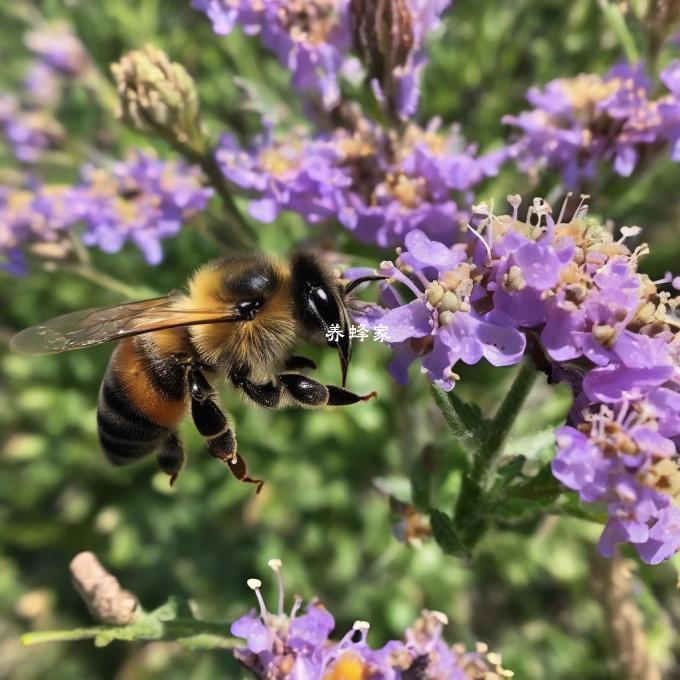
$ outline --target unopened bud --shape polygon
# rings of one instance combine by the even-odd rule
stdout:
[[[598,343],[607,349],[611,348],[616,340],[618,334],[616,329],[610,325],[606,324],[599,325],[593,325],[592,332],[593,336]]]
[[[434,308],[440,303],[443,298],[446,291],[439,282],[435,281],[428,285],[426,292],[426,299]]]
[[[70,566],[71,575],[75,587],[94,616],[105,623],[123,625],[131,623],[134,619],[138,605],[138,599],[133,594],[123,589],[117,579],[104,568],[92,552],[82,552],[72,559]]]
[[[119,114],[127,123],[141,131],[161,136],[171,143],[199,151],[202,144],[202,139],[198,114],[198,100],[194,81],[182,65],[171,61],[163,51],[152,45],[146,45],[144,49],[132,51],[123,56],[119,62],[112,64],[111,69],[116,82],[120,105]]]
[[[438,307],[441,312],[455,312],[459,310],[461,305],[459,300],[456,294],[450,291],[446,291],[441,300]]]
[[[407,0],[351,0],[350,13],[354,48],[359,55],[366,69],[369,80],[377,80],[389,104],[394,95],[394,70],[405,66],[413,49],[415,40],[412,14]]]

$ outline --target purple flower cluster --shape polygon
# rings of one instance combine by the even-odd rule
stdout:
[[[45,151],[56,148],[60,145],[64,137],[64,130],[48,111],[38,109],[34,110],[22,108],[21,104],[13,97],[6,95],[0,95],[0,128],[6,141],[9,145],[15,158],[24,165],[32,165],[40,161]]]
[[[63,186],[33,187],[29,190],[11,190],[5,187],[0,187],[0,267],[14,275],[24,275],[27,269],[24,253],[24,249],[39,244],[43,247],[47,244],[53,244],[59,241],[64,231],[71,227],[76,220],[72,210],[73,190]]]
[[[618,239],[607,229],[588,219],[583,201],[568,220],[563,220],[567,202],[556,220],[545,201],[535,198],[524,222],[518,218],[519,197],[512,196],[513,215],[496,216],[487,204],[473,207],[476,216],[467,241],[451,246],[429,239],[421,230],[410,231],[395,263],[384,262],[377,272],[390,278],[382,285],[383,306],[355,302],[354,318],[369,328],[381,328],[396,353],[390,370],[400,383],[408,381],[408,367],[417,357],[422,359],[422,369],[436,385],[451,390],[459,376],[453,371],[458,360],[472,365],[484,358],[495,366],[520,362],[529,335],[549,360],[552,380],[568,382],[575,397],[569,425],[558,433],[558,450],[553,469],[556,476],[586,502],[608,502],[609,520],[600,546],[608,554],[614,541],[631,541],[647,562],[663,560],[680,548],[680,534],[670,531],[679,521],[674,504],[680,484],[676,461],[680,422],[680,339],[675,312],[680,306],[680,297],[662,288],[674,282],[670,275],[656,283],[637,271],[638,260],[649,250],[644,244],[631,251],[625,241],[640,234],[639,228],[623,228]],[[367,273],[354,271],[351,278]]]
[[[26,33],[26,44],[36,57],[28,69],[24,84],[25,90],[21,99],[8,95],[0,95],[0,128],[17,161],[24,165],[34,165],[41,160],[45,152],[58,147],[64,139],[64,130],[53,115],[53,111],[60,102],[64,80],[82,76],[90,66],[89,57],[82,44],[66,24],[58,23]]]
[[[351,44],[350,28],[351,0],[192,0],[193,7],[205,13],[211,21],[215,32],[221,35],[228,35],[238,23],[248,35],[259,35],[263,43],[292,74],[292,85],[301,91],[319,92],[325,109],[333,109],[340,101],[339,74],[346,73],[350,78],[360,71],[357,61],[347,55]],[[424,43],[428,34],[439,26],[441,13],[451,4],[451,0],[406,0],[403,9],[408,12],[409,50],[402,63],[396,66],[392,75],[396,90],[397,112],[402,118],[408,118],[416,111],[419,98],[419,82],[425,62]],[[378,99],[384,101],[385,95],[378,80],[372,80],[371,84]],[[372,27],[373,31],[380,32],[380,28]]]
[[[650,84],[641,65],[633,66],[624,64],[614,67],[603,77],[593,74],[582,74],[573,78],[562,78],[551,81],[543,89],[532,87],[526,97],[535,108],[515,116],[506,115],[502,121],[521,130],[521,135],[512,148],[521,169],[526,171],[544,167],[560,170],[566,186],[576,187],[584,180],[593,179],[601,162],[612,163],[618,175],[629,176],[641,159],[642,154],[651,152],[668,140],[674,145],[680,136],[680,62],[675,62],[660,74],[670,93],[656,100],[650,98]],[[673,160],[680,156],[680,152],[673,149]]]
[[[26,269],[24,254],[25,248],[41,250],[48,257],[43,244],[56,241],[60,233],[80,223],[84,224],[82,239],[87,246],[96,246],[109,253],[118,252],[126,241],[131,241],[140,248],[149,264],[158,264],[162,257],[161,240],[177,235],[184,221],[205,208],[213,190],[202,187],[200,171],[181,162],[163,161],[142,152],[135,152],[128,160],[116,163],[111,171],[89,166],[83,169],[81,182],[74,187],[47,186],[29,190],[17,190],[6,187],[0,188],[0,254],[4,260],[2,267],[15,274],[23,274]]]
[[[238,186],[260,192],[260,197],[250,205],[251,215],[261,221],[270,222],[283,210],[293,210],[313,222],[333,217],[362,241],[384,246],[397,244],[411,231],[420,229],[437,238],[452,240],[469,215],[451,196],[454,191],[459,192],[464,203],[471,200],[470,190],[486,177],[494,175],[505,158],[504,151],[477,156],[475,147],[466,145],[455,128],[445,135],[441,132],[437,120],[424,129],[411,123],[399,138],[361,117],[353,130],[339,128],[330,134],[314,138],[294,137],[280,143],[264,135],[251,151],[243,151],[230,136],[223,138],[218,158],[225,176]]]
[[[409,678],[440,678],[448,680],[491,680],[512,677],[513,673],[501,667],[501,660],[498,654],[488,652],[486,645],[478,644],[476,652],[466,652],[461,645],[449,646],[442,638],[442,627],[449,621],[441,612],[425,611],[406,633],[404,639],[391,641],[379,649],[372,649],[367,642],[369,623],[358,620],[351,630],[337,643],[329,637],[335,626],[333,616],[317,601],[310,602],[301,614],[302,599],[297,596],[289,616],[284,613],[284,596],[280,560],[270,560],[269,565],[276,573],[279,585],[278,613],[269,613],[260,592],[261,581],[252,578],[247,583],[256,593],[260,606],[259,614],[254,610],[232,624],[231,634],[246,640],[246,647],[235,649],[235,657],[257,678],[271,680],[360,680],[365,677],[374,680],[399,680]]]
[[[302,91],[310,90],[319,92],[325,108],[331,108],[338,103],[340,96],[338,81],[338,74],[346,64],[345,53],[350,44],[347,0],[192,0],[192,6],[206,14],[213,24],[213,30],[219,35],[228,35],[238,23],[248,35],[259,35],[264,45],[274,53],[285,67],[292,72],[292,85]]]
[[[76,78],[83,75],[91,66],[89,55],[79,38],[74,34],[69,24],[65,22],[57,22],[28,32],[25,38],[26,45],[44,67],[66,78]]]
[[[161,240],[177,235],[185,219],[204,209],[213,191],[202,186],[200,171],[179,161],[163,161],[142,152],[135,152],[127,160],[116,163],[111,173],[99,168],[86,167],[83,171],[83,180],[78,189],[76,212],[85,225],[82,241],[89,246],[97,246],[107,253],[118,252],[127,241],[132,241],[143,253],[148,264],[158,264],[162,258]]]

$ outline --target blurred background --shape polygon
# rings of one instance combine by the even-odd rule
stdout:
[[[0,678],[236,678],[240,672],[228,652],[189,652],[172,643],[122,644],[96,649],[90,641],[23,649],[17,639],[24,631],[86,625],[91,618],[68,581],[68,562],[77,552],[92,549],[149,610],[171,594],[194,599],[206,619],[231,622],[256,603],[245,579],[261,577],[268,597],[275,595],[266,560],[281,557],[289,595],[318,596],[335,615],[340,636],[357,618],[371,621],[370,641],[375,647],[400,634],[425,606],[448,614],[447,639],[471,644],[484,639],[522,680],[617,678],[608,660],[607,618],[598,603],[592,561],[599,527],[577,519],[551,516],[488,533],[471,564],[445,555],[427,537],[408,546],[394,534],[400,519],[388,497],[409,501],[409,472],[428,444],[445,459],[456,447],[430,397],[424,379],[415,377],[408,389],[398,388],[387,373],[388,348],[372,341],[358,345],[348,379],[350,388],[360,393],[376,389],[380,398],[356,407],[316,412],[263,412],[247,407],[227,389],[221,397],[236,423],[240,448],[253,475],[268,480],[259,498],[207,455],[201,440],[189,425],[183,428],[189,463],[173,491],[152,460],[127,469],[111,469],[97,448],[95,415],[97,392],[112,348],[107,346],[59,356],[27,358],[7,354],[7,341],[15,331],[59,313],[123,301],[120,294],[68,273],[35,270],[22,279],[0,273]],[[483,151],[499,147],[507,134],[500,117],[526,109],[525,92],[531,85],[584,71],[603,73],[622,57],[620,39],[598,2],[549,0],[458,0],[446,16],[444,31],[433,41],[423,89],[422,121],[436,114],[460,127]],[[305,120],[290,92],[287,72],[255,41],[236,31],[227,38],[215,37],[207,20],[182,0],[114,0],[108,1],[5,2],[0,10],[0,91],[18,91],[30,58],[23,37],[36,18],[68,20],[102,72],[100,99],[111,95],[108,65],[126,51],[149,42],[159,45],[195,77],[207,126],[214,132],[227,129],[244,139],[258,130],[259,117],[242,105],[244,87],[286,121]],[[680,253],[679,166],[664,161],[632,179],[604,176],[591,202],[593,212],[621,224],[642,224],[653,251],[641,267],[655,277],[678,266]],[[66,151],[42,167],[44,178],[70,183],[87,154],[83,141],[103,155],[119,158],[130,145],[152,144],[106,115],[92,93],[73,88],[62,99],[58,113],[66,132]],[[165,258],[159,267],[150,267],[132,246],[115,255],[92,252],[94,268],[135,289],[163,293],[180,286],[197,266],[220,253],[219,245],[198,225],[165,242]],[[635,586],[653,654],[671,671],[680,652],[675,633],[680,615],[676,560],[651,569],[638,566]],[[298,217],[285,215],[273,225],[258,226],[260,247],[285,255],[298,244],[329,243],[358,260],[379,262],[386,253],[352,242],[347,234],[310,231]],[[515,450],[546,446],[551,428],[562,421],[570,404],[568,395],[539,381],[516,428]],[[512,373],[479,365],[464,373],[460,393],[492,413]],[[509,193],[547,195],[557,179],[548,175],[531,187],[516,169],[507,167],[476,194],[501,200]],[[339,379],[335,353],[307,347],[328,383]],[[453,497],[457,481],[442,464],[440,498]],[[0,146],[0,175],[16,172],[8,150]],[[663,63],[680,55],[671,43],[659,57]],[[160,143],[157,151],[166,158],[174,155]]]

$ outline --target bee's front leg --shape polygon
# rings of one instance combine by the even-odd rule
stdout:
[[[313,370],[317,368],[316,364],[313,360],[303,356],[294,355],[294,356],[289,357],[285,364],[285,369],[291,371],[297,371],[307,369]]]
[[[237,452],[237,443],[235,435],[226,416],[217,402],[215,391],[205,377],[200,369],[193,367],[188,371],[188,387],[191,398],[191,408],[192,418],[198,431],[205,438],[209,454],[226,464],[231,472],[239,481],[257,485],[256,493],[260,493],[264,480],[251,478],[247,473],[247,467],[244,460]]]
[[[285,373],[279,375],[278,379],[295,400],[302,405],[312,407],[319,407],[328,405],[345,406],[368,400],[378,395],[375,391],[362,396],[340,387],[323,384],[298,373]]]

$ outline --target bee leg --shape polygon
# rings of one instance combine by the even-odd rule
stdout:
[[[260,493],[264,484],[264,480],[252,478],[247,473],[247,467],[245,461],[239,454],[234,454],[236,456],[227,462],[229,469],[236,479],[243,483],[247,483],[256,485],[256,494]]]
[[[266,408],[276,408],[280,400],[282,389],[280,386],[276,386],[271,382],[261,385],[257,385],[248,379],[249,368],[243,367],[232,372],[230,376],[231,381],[237,388],[242,389],[247,396],[258,404]]]
[[[303,356],[292,356],[285,362],[285,369],[288,370],[295,371],[307,369],[313,370],[317,368],[316,364],[313,360]]]
[[[157,460],[159,465],[163,471],[170,476],[170,487],[174,485],[183,466],[185,461],[184,449],[181,441],[174,431],[167,439],[157,454]]]
[[[378,395],[374,392],[361,396],[343,388],[330,385],[326,385],[302,375],[294,373],[278,375],[278,379],[286,389],[297,401],[306,406],[316,406],[335,405],[339,406],[350,405],[362,401],[366,401]]]
[[[264,480],[251,478],[247,473],[247,467],[244,460],[237,452],[237,442],[226,416],[216,401],[215,392],[198,368],[189,371],[189,389],[191,396],[191,408],[192,418],[199,433],[205,438],[209,454],[226,464],[230,471],[239,481],[257,485],[256,493],[260,493]]]

